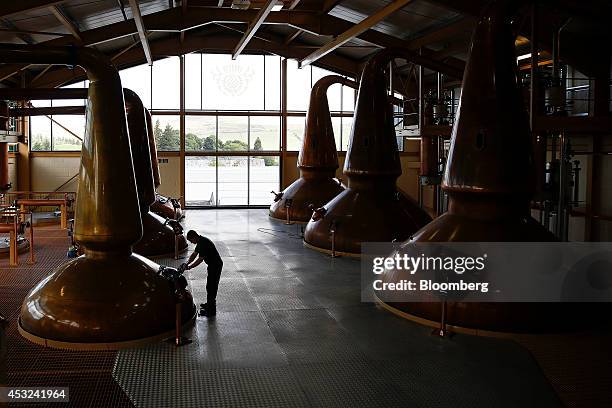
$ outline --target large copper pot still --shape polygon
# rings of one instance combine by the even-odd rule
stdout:
[[[452,143],[442,186],[449,196],[448,211],[414,234],[410,240],[402,245],[400,253],[413,253],[415,243],[430,242],[544,242],[556,240],[554,236],[530,216],[529,203],[534,190],[535,170],[533,162],[533,149],[527,115],[517,82],[514,38],[508,2],[493,2],[484,10],[473,35],[470,55],[466,66],[460,103],[452,133]],[[567,330],[586,326],[596,314],[584,312],[587,305],[547,303],[484,303],[449,302],[445,307],[447,325],[480,330],[523,332],[542,332]],[[424,319],[437,327],[441,321],[443,303],[390,303],[385,306],[406,317]],[[402,271],[390,270],[383,275],[383,281],[394,282],[402,278]]]
[[[275,198],[269,209],[269,214],[272,218],[295,223],[306,224],[310,219],[314,209],[324,205],[344,190],[342,184],[334,178],[338,165],[338,158],[328,101],[327,90],[332,85],[338,83],[357,89],[358,83],[335,75],[329,75],[318,80],[314,85],[311,91],[303,142],[298,158],[297,166],[300,171],[300,177],[280,193],[275,193]]]
[[[395,240],[404,240],[432,219],[414,200],[402,194],[397,188],[396,180],[402,173],[395,132],[392,110],[387,95],[387,80],[385,69],[391,59],[398,55],[398,50],[384,50],[375,55],[365,66],[361,79],[350,142],[343,171],[348,180],[347,188],[324,206],[315,210],[305,229],[304,242],[306,246],[325,252],[332,251],[336,253],[357,256],[361,255],[361,242],[389,242]]]
[[[86,70],[89,80],[86,128],[82,148],[78,191],[76,202],[74,238],[84,250],[83,255],[58,267],[30,291],[22,305],[19,321],[19,332],[34,343],[63,348],[114,349],[164,336],[175,328],[176,304],[177,298],[169,282],[158,274],[160,266],[145,258],[132,252],[132,245],[142,237],[142,225],[126,119],[123,91],[118,73],[108,58],[91,48],[23,46],[3,43],[0,47],[0,59],[6,63],[54,64],[80,66]],[[182,301],[182,321],[186,322],[194,318],[195,308],[189,294]]]
[[[132,156],[143,228],[142,238],[133,246],[134,252],[148,257],[153,256],[171,255],[175,253],[175,238],[179,251],[184,251],[187,247],[186,239],[182,234],[176,235],[173,229],[166,223],[165,219],[150,211],[150,207],[156,200],[154,180],[154,173],[150,149],[146,110],[137,94],[128,89],[124,88],[124,95],[126,107],[127,121],[131,144]]]

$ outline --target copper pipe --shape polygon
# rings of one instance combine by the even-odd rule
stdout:
[[[318,80],[312,87],[302,146],[299,153],[297,165],[300,171],[300,178],[295,181],[282,192],[277,194],[269,210],[270,217],[280,220],[286,220],[286,224],[293,223],[306,224],[312,215],[313,208],[318,208],[343,191],[343,186],[334,177],[338,164],[338,158],[328,101],[327,92],[330,86],[337,83],[357,89],[359,84],[351,80],[335,75],[328,75]]]
[[[124,88],[124,98],[126,106],[127,121],[131,144],[132,157],[134,165],[137,189],[143,226],[143,236],[133,247],[136,253],[146,256],[157,256],[173,254],[176,256],[187,248],[187,242],[182,234],[175,236],[174,230],[166,224],[164,219],[158,215],[151,212],[150,207],[156,200],[152,160],[150,150],[150,142],[147,123],[148,124],[147,111],[138,95],[129,89]]]
[[[307,246],[326,252],[333,248],[335,252],[356,256],[360,255],[362,242],[373,241],[386,242],[405,239],[432,219],[420,206],[397,190],[396,181],[402,172],[395,134],[393,115],[386,90],[387,86],[387,78],[384,72],[393,57],[406,54],[403,50],[386,49],[380,52],[368,61],[364,69],[360,84],[351,138],[344,166],[344,172],[348,180],[348,188],[324,206],[325,211],[318,211],[309,222],[304,232],[304,241]],[[330,233],[333,224],[335,232],[333,242]]]
[[[74,237],[84,251],[83,255],[62,265],[32,289],[23,302],[19,322],[19,332],[34,343],[63,348],[117,348],[162,335],[174,328],[174,292],[165,279],[157,274],[159,265],[132,253],[131,246],[142,237],[142,225],[124,105],[123,91],[117,70],[106,56],[90,48],[29,46],[2,44],[0,48],[0,59],[5,63],[20,63],[78,65],[86,70],[90,83],[88,92],[87,127],[82,147],[78,192],[76,202]],[[187,295],[183,318],[185,322],[194,316],[195,306]]]

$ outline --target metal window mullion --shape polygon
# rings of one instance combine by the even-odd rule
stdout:
[[[250,206],[250,160],[251,156],[250,155],[251,151],[250,138],[250,116],[248,116],[247,119],[247,139],[248,149],[249,155],[245,157],[247,157],[247,206]]]

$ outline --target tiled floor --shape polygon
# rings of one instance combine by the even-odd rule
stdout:
[[[19,306],[28,289],[64,260],[67,238],[60,233],[50,231],[37,242],[38,264],[8,269],[5,260],[0,260],[0,310],[13,321],[9,330],[8,384],[17,386],[62,384],[71,386],[72,406],[198,407],[559,407],[603,407],[612,385],[609,376],[588,372],[591,367],[602,369],[610,366],[609,337],[523,338],[524,347],[515,341],[457,335],[448,340],[430,336],[430,329],[399,318],[371,304],[361,303],[359,261],[346,258],[334,258],[303,248],[298,228],[269,220],[266,210],[204,210],[187,212],[186,225],[214,240],[224,260],[215,321],[200,317],[188,334],[194,343],[180,348],[164,343],[117,352],[69,352],[39,348],[22,339],[14,329]],[[189,273],[190,286],[197,304],[205,300],[206,271],[204,265]],[[158,263],[177,266],[182,260],[161,259]],[[548,380],[537,363],[547,370]]]
[[[220,210],[187,212],[186,225],[209,237],[217,244],[225,263],[218,296],[218,316],[213,322],[199,317],[191,334],[193,344],[177,349],[165,343],[144,348],[119,351],[113,376],[137,407],[144,407],[522,407],[552,407],[561,405],[553,390],[528,352],[512,341],[458,336],[449,341],[431,337],[429,329],[398,318],[370,304],[360,303],[360,262],[346,258],[331,258],[303,247],[298,228],[269,220],[265,210]],[[189,275],[192,292],[197,303],[205,300],[205,267],[200,267]]]

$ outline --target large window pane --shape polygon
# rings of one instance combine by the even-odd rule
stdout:
[[[350,112],[354,111],[355,103],[355,96],[356,90],[348,86],[343,86],[342,89],[342,110]]]
[[[30,149],[34,151],[51,151],[51,120],[44,116],[32,116],[30,119],[30,126],[31,144]],[[50,101],[33,101],[33,104],[38,107],[44,106],[45,102],[49,103],[45,106],[50,106]]]
[[[287,118],[287,151],[297,151],[301,150],[303,138],[305,126],[305,117],[302,116],[296,117],[291,116]]]
[[[291,111],[306,111],[308,107],[311,85],[311,67],[309,66],[298,70],[298,64],[296,60],[290,60],[287,61],[287,109]]]
[[[180,144],[180,117],[177,115],[153,115],[152,119],[155,138],[156,139],[157,149],[161,151],[178,151]]]
[[[198,110],[202,108],[201,102],[202,90],[202,75],[201,66],[202,54],[187,54],[185,57],[185,109],[190,110]]]
[[[244,156],[220,156],[218,159],[218,205],[222,206],[241,205],[248,205],[248,157]]]
[[[84,106],[86,99],[56,99],[52,101],[52,106]],[[61,87],[63,89],[85,89],[88,87],[88,83],[86,86],[86,81],[79,81],[79,82],[69,85]]]
[[[280,151],[280,117],[274,116],[254,116],[250,118],[250,138],[251,150],[256,151]]]
[[[151,109],[151,67],[145,64],[141,65],[119,71],[122,85],[124,88],[128,88],[135,92],[141,99],[145,107]]]
[[[216,164],[216,157],[185,157],[185,191],[186,195],[185,199],[188,206],[217,206],[216,196],[217,180],[216,175],[217,171]]]
[[[280,110],[281,88],[281,58],[277,56],[265,56],[265,110]]]
[[[335,141],[336,147],[337,150],[341,150],[342,127],[342,117],[332,117],[332,123]]]
[[[248,117],[244,116],[218,116],[218,149],[221,151],[248,151]]]
[[[68,151],[81,150],[81,146],[85,131],[85,115],[53,115],[52,131],[53,143],[53,150],[58,151]]]
[[[260,55],[241,55],[235,60],[231,60],[231,55],[223,54],[204,54],[202,63],[203,79],[203,108],[214,110],[264,110],[264,57]]]
[[[179,57],[170,57],[164,59],[158,60],[154,62],[152,70],[153,74],[152,105],[153,109],[180,109],[180,61]]]
[[[342,117],[342,140],[343,150],[347,150],[350,141],[352,129],[353,121],[353,117]]]
[[[256,156],[250,158],[250,171],[249,194],[249,205],[269,205],[272,197],[271,191],[279,191],[280,181],[279,165],[280,161],[279,156]]]
[[[216,116],[203,116],[187,115],[185,118],[185,147],[186,151],[216,151]]]

